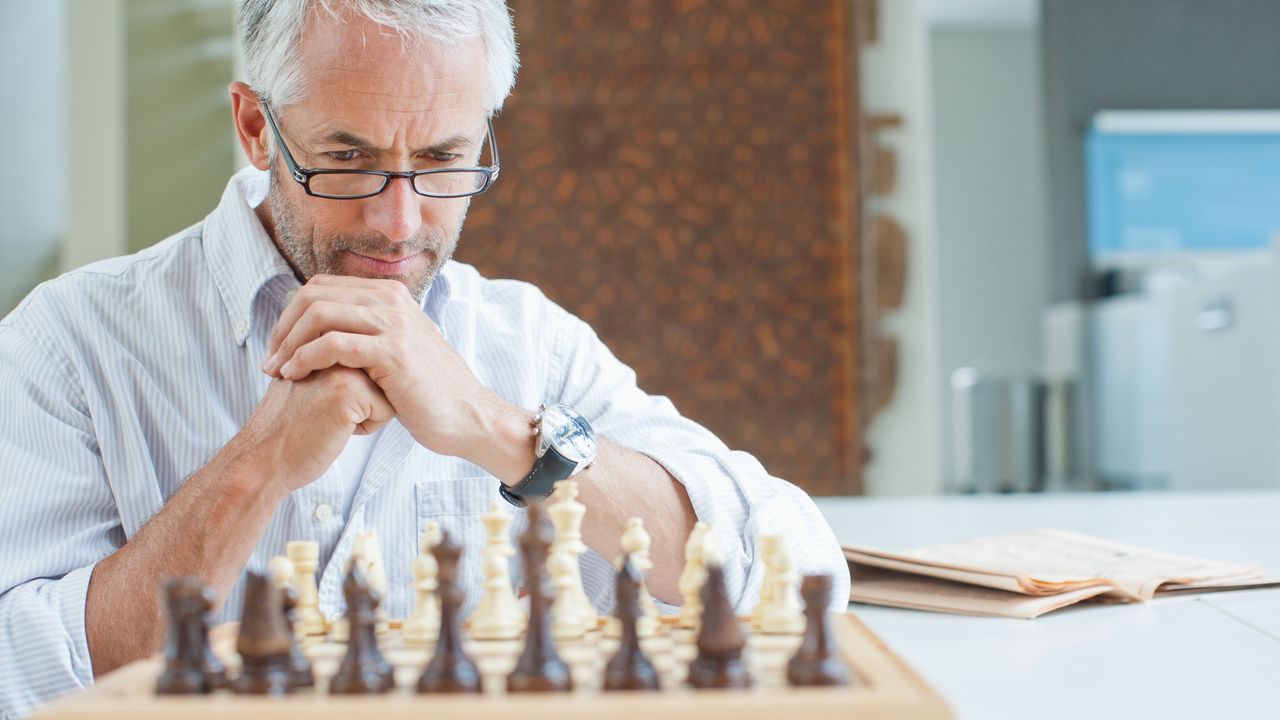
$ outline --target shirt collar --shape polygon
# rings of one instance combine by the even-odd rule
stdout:
[[[206,219],[203,240],[204,251],[231,325],[237,344],[243,346],[252,330],[253,321],[252,312],[257,295],[268,282],[282,276],[286,291],[298,288],[299,284],[291,268],[272,242],[254,209],[266,198],[269,185],[268,173],[249,166],[232,176],[217,207]],[[452,296],[452,285],[449,278],[453,271],[454,262],[450,260],[440,272],[424,296],[422,307],[437,325],[441,324],[446,306]]]

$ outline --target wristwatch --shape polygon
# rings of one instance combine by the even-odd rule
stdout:
[[[585,469],[594,461],[597,453],[597,445],[594,431],[588,421],[573,408],[563,404],[555,404],[549,407],[541,406],[531,422],[537,439],[536,460],[530,472],[518,483],[510,488],[500,483],[499,494],[514,506],[523,508],[534,502],[539,502],[551,494],[555,483],[573,476]]]

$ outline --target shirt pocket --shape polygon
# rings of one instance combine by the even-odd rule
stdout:
[[[417,537],[422,538],[429,522],[436,522],[448,535],[451,542],[461,547],[462,553],[459,571],[459,580],[466,598],[463,610],[465,615],[475,605],[483,591],[481,552],[487,542],[487,532],[482,518],[495,502],[506,511],[513,510],[498,494],[499,480],[470,463],[458,462],[443,471],[438,470],[415,482],[415,499],[417,515]]]

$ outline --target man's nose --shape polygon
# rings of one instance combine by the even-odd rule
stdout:
[[[364,213],[365,221],[369,228],[380,233],[393,243],[399,243],[410,239],[416,234],[422,225],[422,202],[424,198],[413,190],[410,178],[391,178],[382,193],[367,200]]]

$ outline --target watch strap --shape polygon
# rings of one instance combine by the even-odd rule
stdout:
[[[563,456],[552,446],[548,446],[543,455],[537,459],[528,475],[515,485],[509,488],[501,483],[498,491],[502,497],[514,506],[522,508],[527,507],[530,503],[541,501],[552,494],[556,482],[571,477],[577,468],[577,463]]]

